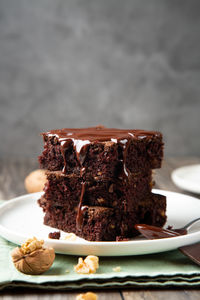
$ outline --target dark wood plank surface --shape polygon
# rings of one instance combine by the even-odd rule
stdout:
[[[4,200],[8,200],[12,198],[26,193],[24,186],[24,179],[30,172],[38,167],[36,159],[26,159],[20,160],[11,159],[7,160],[0,160],[0,199]],[[139,290],[130,289],[126,290],[96,291],[99,300],[132,300],[130,299],[139,300],[170,300],[174,299],[181,300],[200,300],[200,289],[178,289],[152,290],[143,289]],[[192,157],[183,158],[170,158],[164,161],[162,169],[156,171],[155,174],[156,188],[158,188],[178,192],[184,192],[175,186],[171,180],[171,174],[172,170],[178,167],[191,164],[200,163],[200,158]],[[80,291],[73,292],[52,292],[36,290],[29,290],[19,289],[17,290],[6,290],[1,292],[0,299],[6,300],[15,299],[22,299],[39,300],[37,299],[75,300]],[[184,191],[185,194],[191,194]],[[196,197],[200,198],[197,194]]]

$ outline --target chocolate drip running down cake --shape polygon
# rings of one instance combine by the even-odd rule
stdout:
[[[98,126],[89,128],[52,130],[43,134],[44,144],[44,150],[39,159],[41,167],[47,169],[47,183],[45,187],[43,196],[38,201],[45,214],[44,219],[45,224],[64,231],[73,233],[88,240],[97,241],[109,241],[130,238],[138,234],[134,228],[134,224],[143,223],[162,227],[166,220],[166,200],[164,196],[152,193],[153,180],[152,175],[152,169],[160,168],[163,156],[163,149],[162,134],[158,132],[141,130],[113,129]]]

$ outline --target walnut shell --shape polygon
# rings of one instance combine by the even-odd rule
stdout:
[[[11,253],[12,259],[15,266],[17,270],[23,273],[31,275],[37,275],[41,274],[49,269],[53,263],[53,262],[55,258],[55,253],[53,248],[44,248],[38,249],[28,254],[23,255],[23,253],[18,246],[17,248],[13,249]]]
[[[26,177],[24,182],[25,186],[26,189],[28,193],[33,193],[43,191],[44,187],[45,184],[47,180],[46,175],[46,170],[40,169],[38,169],[32,172]]]

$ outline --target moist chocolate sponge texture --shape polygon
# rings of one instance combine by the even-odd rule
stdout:
[[[134,224],[143,223],[159,226],[163,226],[166,220],[166,200],[164,196],[154,194],[151,192],[153,184],[152,169],[160,168],[163,156],[162,133],[150,131],[106,128],[102,126],[88,128],[52,130],[42,134],[44,142],[44,149],[39,158],[41,167],[47,169],[47,182],[44,190],[44,194],[38,202],[45,214],[44,219],[45,224],[67,232],[73,232],[79,236],[91,241],[105,241],[130,238],[138,234],[134,228]]]

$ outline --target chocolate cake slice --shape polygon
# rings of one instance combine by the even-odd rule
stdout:
[[[150,169],[160,168],[163,155],[163,149],[162,134],[158,132],[140,130],[112,129],[103,127],[96,127],[80,129],[70,129],[52,130],[43,134],[44,144],[44,150],[39,159],[41,167],[53,171],[61,170],[67,174],[74,174],[90,176],[104,176],[108,178],[115,177],[125,174],[143,172]]]
[[[46,225],[68,232],[72,232],[79,236],[91,241],[111,241],[116,240],[117,237],[130,238],[138,235],[138,231],[134,229],[134,224],[140,224],[140,223],[163,227],[166,220],[165,210],[166,210],[166,200],[164,196],[151,193],[139,201],[134,211],[129,211],[123,212],[118,208],[114,208],[98,206],[82,206],[82,211],[81,215],[77,214],[77,208],[67,208],[63,206],[56,206],[52,204],[43,196],[39,201],[45,213],[44,222]]]
[[[44,190],[44,194],[38,202],[45,212],[44,223],[48,225],[67,232],[73,232],[84,239],[99,241],[116,240],[116,237],[129,238],[137,234],[133,224],[140,223],[145,223],[158,226],[163,226],[166,220],[166,200],[164,196],[151,194],[153,184],[152,175],[152,169],[160,168],[163,156],[162,133],[142,130],[114,129],[98,126],[89,128],[52,130],[43,134],[44,144],[44,150],[39,159],[41,166],[47,169],[47,183]]]
[[[119,178],[114,179],[102,180],[101,177],[96,176],[95,178],[88,180],[87,178],[85,181],[84,193],[82,201],[82,205],[93,206],[101,206],[114,208],[118,207],[124,211],[129,210],[133,210],[137,204],[139,199],[141,199],[150,193],[153,185],[152,178],[152,172],[150,171],[144,174],[130,175],[128,180],[119,179]],[[60,171],[47,171],[47,182],[44,190],[45,194],[44,195],[51,205],[58,206],[62,206],[70,209],[78,206],[80,199],[82,188],[82,178],[75,174],[68,175],[64,174]]]

